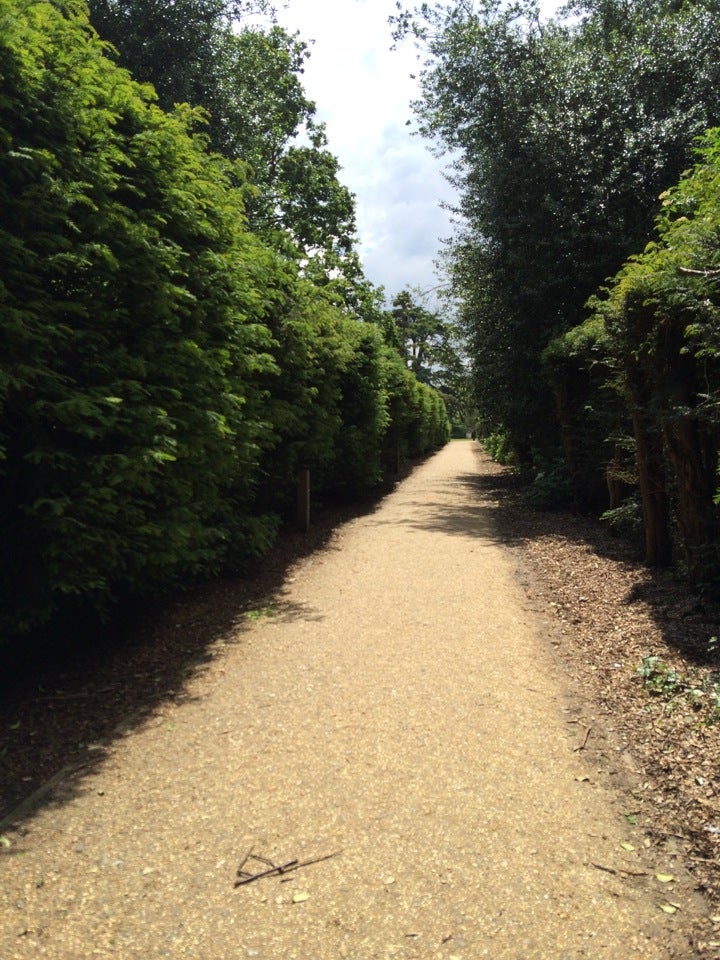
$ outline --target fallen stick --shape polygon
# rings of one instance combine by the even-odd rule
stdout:
[[[242,876],[234,882],[234,886],[238,887],[249,883],[264,877],[276,874],[281,874],[287,871],[288,868],[297,865],[297,860],[292,860],[285,864],[277,865],[253,875]]]
[[[592,866],[602,871],[615,875],[622,874],[633,877],[641,877],[649,875],[647,871],[634,871],[623,868],[617,868],[617,869],[593,862],[590,862]]]
[[[239,865],[236,875],[239,877],[243,875],[243,868],[250,857],[251,857],[253,850],[251,846],[248,851]]]
[[[290,872],[306,866],[312,865],[335,857],[339,855],[344,851],[339,850],[332,853],[300,862],[296,862],[287,872]]]
[[[585,733],[584,739],[582,743],[578,747],[574,748],[576,753],[577,752],[584,750],[587,744],[592,728],[588,727]]]
[[[280,865],[275,865],[269,860],[261,856],[252,854],[252,847],[246,855],[237,871],[237,879],[234,884],[235,888],[247,884],[259,879],[273,875],[282,875],[307,866],[322,862],[337,856],[344,851],[339,850],[329,854],[302,861],[295,859]],[[269,868],[256,874],[247,874],[243,869],[247,861],[251,856],[260,862],[268,864]]]

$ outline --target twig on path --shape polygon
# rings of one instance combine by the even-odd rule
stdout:
[[[301,862],[292,867],[292,870],[311,865],[333,858],[339,855],[344,851],[339,850],[332,853],[309,859]]]
[[[624,875],[632,877],[641,877],[649,875],[647,871],[634,871],[623,868],[614,868],[593,862],[590,865],[602,871],[615,875]]]
[[[253,851],[253,847],[250,847],[239,865],[236,875],[239,877],[244,874],[243,868],[248,860],[251,856]]]
[[[273,875],[282,875],[304,867],[324,861],[337,856],[344,851],[339,850],[332,853],[308,859],[304,861],[292,860],[286,863],[277,865],[267,858],[253,854],[251,848],[246,855],[237,871],[237,879],[234,884],[235,887],[245,885],[261,878]],[[253,874],[243,869],[249,858],[268,865],[268,869]]]
[[[588,727],[586,730],[584,738],[582,744],[574,748],[575,752],[578,752],[584,750],[587,744],[592,728]]]
[[[267,869],[255,874],[249,874],[244,871],[240,871],[234,885],[236,887],[247,884],[264,877],[276,874],[283,874],[289,868],[297,865],[297,860],[293,860],[284,864],[278,865],[274,865]]]

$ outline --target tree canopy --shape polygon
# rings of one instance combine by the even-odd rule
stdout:
[[[348,287],[362,282],[354,249],[356,240],[354,195],[341,183],[338,159],[329,151],[324,127],[315,119],[316,105],[306,96],[301,77],[309,52],[306,44],[274,23],[272,7],[264,0],[180,0],[171,4],[147,0],[89,0],[91,20],[101,37],[111,42],[119,55],[119,61],[139,81],[153,84],[160,106],[167,111],[183,101],[206,112],[202,127],[211,148],[232,160],[242,160],[248,168],[245,204],[251,230],[309,262],[316,279],[344,276]],[[257,13],[266,14],[266,26],[258,26]]]
[[[568,496],[582,510],[608,511],[611,523],[630,515],[636,490],[641,504],[647,559],[660,564],[680,555],[697,583],[717,576],[715,507],[717,440],[713,379],[717,250],[712,192],[716,139],[703,140],[701,165],[681,179],[694,160],[695,141],[720,123],[720,62],[717,57],[720,9],[713,0],[574,0],[549,20],[543,20],[537,0],[477,0],[455,4],[437,3],[401,10],[393,17],[397,38],[413,36],[422,53],[421,96],[416,106],[424,134],[455,157],[453,176],[458,192],[458,228],[446,251],[445,263],[458,314],[469,340],[481,432],[521,468],[542,478],[550,502]],[[651,246],[661,193],[665,203]],[[598,293],[621,267],[608,292]]]
[[[643,246],[651,232],[657,195],[675,181],[691,160],[692,138],[720,120],[720,71],[714,39],[720,26],[718,4],[700,1],[680,5],[654,0],[630,4],[620,0],[588,0],[543,23],[536,0],[478,0],[460,4],[426,4],[395,17],[397,35],[414,34],[423,49],[422,95],[416,107],[425,134],[457,157],[454,169],[461,225],[447,250],[447,268],[472,345],[479,407],[486,430],[505,431],[521,462],[530,463],[537,452],[549,453],[557,442],[553,390],[542,370],[542,351],[552,338],[582,321],[585,301],[626,256]]]

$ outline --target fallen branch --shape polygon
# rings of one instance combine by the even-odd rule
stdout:
[[[274,865],[267,869],[256,874],[246,874],[243,870],[238,874],[239,878],[235,882],[234,886],[236,887],[247,884],[264,877],[277,874],[278,875],[282,874],[292,867],[297,865],[297,860],[293,860],[284,864],[278,865]]]
[[[300,861],[296,859],[277,865],[262,856],[253,854],[251,848],[242,861],[237,871],[237,879],[233,886],[238,887],[271,875],[282,875],[313,864],[319,863],[337,856],[344,851],[339,850],[329,854]],[[252,874],[243,869],[249,858],[268,865],[268,869]]]
[[[292,868],[292,870],[296,870],[300,868],[318,863],[335,857],[339,855],[344,851],[339,850],[332,853],[303,861],[295,864]]]

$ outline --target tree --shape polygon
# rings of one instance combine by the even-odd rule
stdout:
[[[128,69],[137,81],[152,84],[157,93],[159,104],[164,110],[172,110],[176,103],[203,105],[208,109],[219,103],[217,82],[221,74],[225,43],[233,34],[233,23],[241,23],[249,15],[264,14],[272,18],[272,5],[265,0],[112,0],[87,0],[92,24],[103,39],[110,42],[119,53],[122,65]]]
[[[449,328],[437,312],[428,310],[419,301],[423,294],[406,290],[396,295],[392,302],[392,308],[386,318],[385,330],[388,341],[395,346],[405,360],[408,367],[422,382],[430,383],[434,378],[443,347],[447,344]]]
[[[574,8],[578,18],[542,23],[535,0],[481,0],[475,3],[422,5],[418,10],[401,12],[395,20],[398,37],[412,32],[423,47],[422,96],[416,108],[425,134],[457,155],[454,178],[460,194],[459,211],[461,225],[448,250],[449,276],[471,344],[481,419],[491,428],[506,432],[520,462],[530,464],[538,453],[546,456],[558,448],[554,393],[543,368],[542,353],[551,340],[582,322],[584,302],[632,251],[641,247],[651,232],[656,197],[689,163],[692,138],[720,119],[720,72],[713,41],[720,28],[720,9],[708,0],[678,5],[652,0],[629,4],[621,0],[588,0]]]
[[[605,292],[590,302],[602,321],[618,368],[623,372],[627,401],[635,432],[639,481],[644,514],[648,561],[661,564],[671,559],[671,508],[677,523],[681,547],[690,576],[697,583],[716,580],[720,571],[718,550],[717,473],[720,442],[720,338],[718,334],[720,315],[720,200],[720,130],[714,130],[701,141],[700,162],[663,196],[663,209],[657,221],[658,240],[627,261]],[[671,500],[667,478],[673,478]]]
[[[152,104],[149,94],[107,59],[81,8],[20,0],[0,0],[0,68],[4,81],[0,115],[0,240],[5,265],[0,293],[3,354],[0,363],[0,496],[3,530],[0,581],[7,627],[30,626],[46,621],[68,598],[80,597],[104,607],[123,590],[147,589],[220,568],[232,550],[245,557],[266,547],[274,521],[251,512],[259,455],[272,429],[265,419],[258,374],[272,367],[270,334],[261,322],[283,283],[277,257],[247,232],[237,173],[190,135],[195,119],[188,107],[167,115]]]
[[[90,0],[91,17],[98,33],[119,51],[120,61],[137,80],[154,85],[162,108],[170,110],[177,101],[204,108],[210,147],[232,160],[247,163],[252,188],[246,192],[246,210],[251,229],[289,254],[311,262],[315,278],[327,281],[339,273],[350,280],[358,270],[353,254],[356,238],[354,197],[339,179],[339,162],[328,149],[324,126],[315,120],[316,105],[306,97],[301,77],[309,52],[305,43],[274,24],[262,29],[241,23],[246,14],[272,10],[270,3],[229,0],[177,0],[172,4],[149,0]]]

